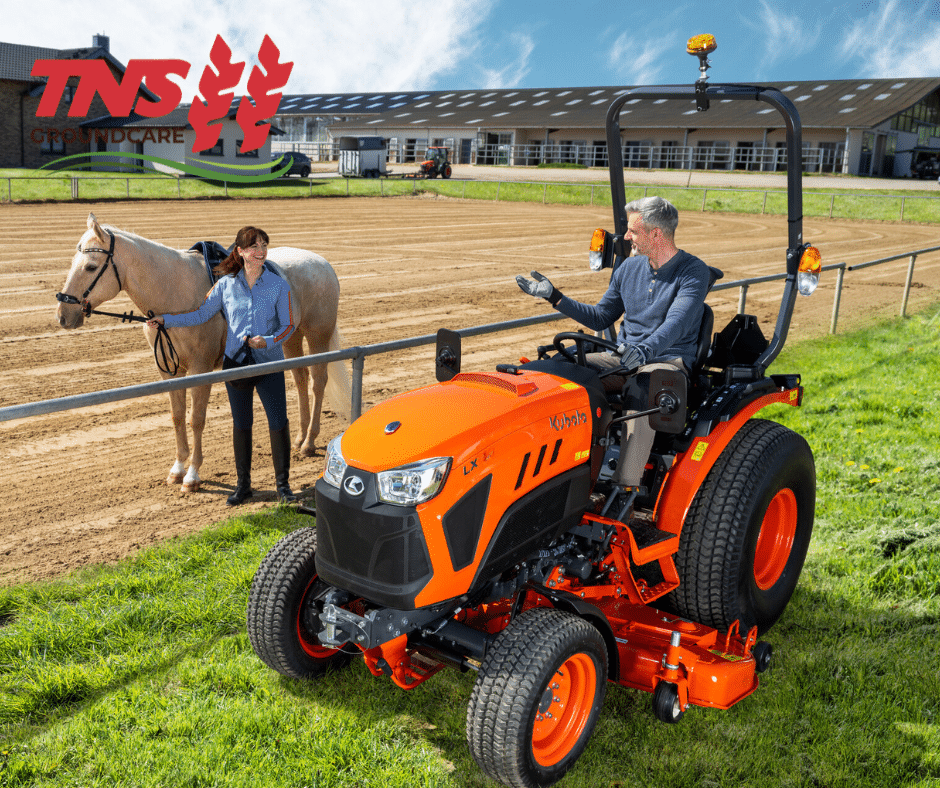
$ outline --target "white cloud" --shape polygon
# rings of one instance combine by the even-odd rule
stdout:
[[[882,3],[864,3],[863,7],[872,8],[871,12],[859,18],[855,18],[842,38],[837,50],[845,59],[858,63],[859,75],[877,78],[912,77],[930,77],[940,75],[940,13],[935,2],[888,0]]]
[[[753,49],[762,53],[755,70],[762,72],[769,66],[780,61],[790,61],[796,57],[813,51],[818,42],[819,34],[818,23],[814,25],[806,9],[795,8],[789,4],[784,8],[776,8],[767,0],[760,0],[758,13],[756,19],[752,19],[748,16],[742,16],[743,23],[764,37],[765,42],[756,44]]]
[[[269,35],[281,51],[281,60],[295,63],[285,93],[369,92],[425,89],[458,65],[478,43],[478,30],[486,21],[494,0],[306,0],[288,5],[237,0],[161,0],[159,14],[155,14],[152,5],[115,0],[94,1],[51,0],[42,7],[43,25],[36,26],[35,8],[21,3],[4,11],[3,40],[12,43],[63,48],[90,46],[94,33],[109,35],[112,53],[118,60],[168,58],[187,60],[192,66],[184,87],[184,101],[192,95],[207,64],[214,39],[219,33],[233,50],[233,62],[247,61],[237,93],[245,93],[248,76],[265,33]]]
[[[657,39],[644,39],[642,45],[632,29],[623,33],[616,39],[610,49],[608,58],[611,67],[622,79],[624,84],[633,85],[647,85],[658,84],[663,67],[665,54],[675,49],[676,37],[673,33]]]
[[[481,68],[481,81],[473,80],[474,87],[478,84],[483,89],[504,89],[518,86],[529,72],[529,64],[531,56],[535,48],[535,43],[530,35],[516,33],[510,36],[510,45],[515,55],[509,62],[504,64],[499,68]]]

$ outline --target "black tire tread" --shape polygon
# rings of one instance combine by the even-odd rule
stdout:
[[[607,654],[603,637],[596,628],[580,617],[556,609],[538,608],[522,614],[500,634],[487,651],[471,696],[467,714],[467,739],[473,758],[488,776],[507,785],[523,788],[555,782],[574,763],[587,741],[597,717],[596,711],[588,721],[582,741],[572,751],[574,758],[548,780],[542,781],[532,774],[528,761],[531,739],[529,717],[532,706],[526,699],[538,698],[554,668],[572,654],[584,650],[579,644],[588,644],[598,651],[602,661],[594,707],[598,712],[606,690]]]
[[[723,631],[739,619],[743,630],[753,624],[749,611],[740,609],[738,603],[738,587],[748,527],[748,505],[754,492],[755,481],[764,478],[767,467],[777,457],[808,453],[811,461],[811,450],[803,437],[778,423],[759,419],[749,419],[741,428],[718,459],[692,502],[681,534],[676,563],[681,582],[673,594],[673,602],[680,615]],[[765,631],[773,622],[762,622],[761,631]]]
[[[299,596],[315,574],[316,528],[307,527],[296,530],[286,535],[266,554],[253,579],[247,606],[247,632],[255,653],[268,667],[285,676],[293,678],[311,678],[348,662],[348,655],[338,651],[335,656],[324,660],[315,660],[304,652],[297,641],[295,626]]]

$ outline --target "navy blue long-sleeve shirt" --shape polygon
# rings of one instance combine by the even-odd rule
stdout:
[[[670,260],[658,269],[654,269],[645,255],[625,259],[614,273],[607,290],[595,307],[564,296],[555,307],[558,311],[594,331],[602,331],[624,315],[624,321],[618,333],[618,343],[641,346],[647,350],[647,362],[680,357],[691,369],[696,355],[698,334],[702,318],[705,298],[716,276],[711,269],[697,257],[680,250]]]

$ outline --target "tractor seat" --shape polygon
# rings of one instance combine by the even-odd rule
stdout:
[[[693,373],[704,366],[708,358],[712,344],[714,323],[714,313],[711,307],[705,302],[703,311],[703,315],[699,330],[697,344],[697,350],[694,364]]]

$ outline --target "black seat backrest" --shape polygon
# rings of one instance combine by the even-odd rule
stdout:
[[[712,342],[712,335],[714,324],[714,314],[712,308],[705,302],[703,311],[703,315],[699,330],[697,345],[697,350],[694,367],[698,369],[703,367],[708,357]]]

